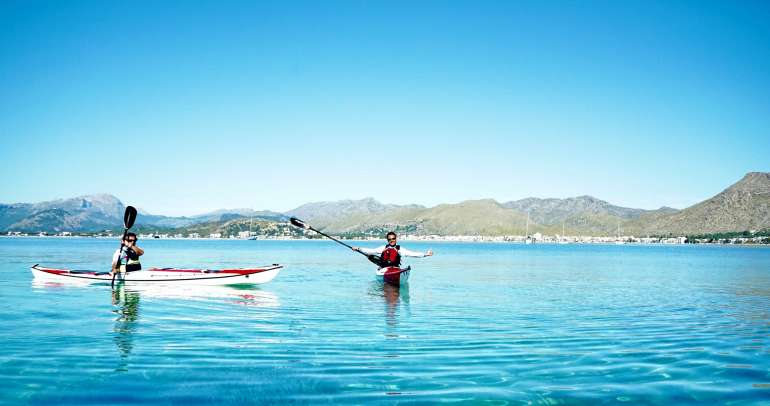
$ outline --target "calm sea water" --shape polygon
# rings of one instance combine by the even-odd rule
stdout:
[[[273,282],[257,287],[113,290],[106,284],[84,287],[35,284],[28,267],[36,263],[82,269],[106,269],[116,241],[89,239],[0,239],[0,404],[248,403],[409,403],[456,402],[506,404],[610,404],[770,403],[770,248],[681,246],[516,245],[465,243],[403,243],[407,248],[436,250],[433,258],[409,260],[413,270],[408,288],[399,289],[375,282],[373,267],[364,258],[327,241],[139,241],[146,251],[143,266],[190,266],[211,268],[279,263],[287,266]]]

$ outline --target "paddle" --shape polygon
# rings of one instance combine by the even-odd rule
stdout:
[[[367,257],[367,259],[378,266],[382,266],[381,258],[377,255],[371,254],[367,254],[363,252],[356,250],[351,246],[337,239],[314,228],[308,224],[301,220],[294,217],[290,217],[290,223],[296,227],[305,229],[313,231],[338,243]]]
[[[132,206],[127,206],[125,210],[124,217],[124,232],[121,241],[120,251],[118,257],[118,268],[120,268],[120,263],[124,245],[123,244],[129,229],[133,226],[137,216],[137,210]],[[118,272],[114,272],[112,279],[111,286],[114,288],[115,276]]]

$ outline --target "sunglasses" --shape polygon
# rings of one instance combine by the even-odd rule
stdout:
[[[387,238],[387,241],[395,241],[398,239],[394,238]]]
[[[130,242],[135,242],[138,240],[134,239],[128,239],[125,241]]]

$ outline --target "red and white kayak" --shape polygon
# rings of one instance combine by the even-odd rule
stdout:
[[[276,277],[282,268],[282,265],[274,264],[268,267],[224,269],[219,270],[199,269],[154,268],[126,273],[122,273],[116,276],[116,281],[121,281],[126,283],[153,284],[219,285],[240,284],[261,284],[269,282]],[[36,280],[41,280],[59,282],[77,282],[81,283],[112,282],[112,275],[108,272],[60,269],[43,267],[36,264],[30,268]]]
[[[382,268],[379,268],[376,272],[377,277],[384,282],[393,285],[398,286],[406,284],[408,280],[411,267],[404,268],[396,267],[386,267]]]

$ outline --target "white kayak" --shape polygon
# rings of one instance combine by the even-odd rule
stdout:
[[[385,267],[377,269],[376,274],[379,279],[384,282],[396,286],[407,284],[411,267],[404,268],[396,267]]]
[[[264,267],[223,269],[219,270],[199,269],[154,268],[119,274],[115,277],[117,281],[133,284],[165,284],[206,285],[255,284],[261,284],[269,282],[276,277],[283,267],[277,264]],[[112,275],[108,272],[85,270],[73,270],[43,267],[36,264],[30,268],[36,280],[59,282],[76,282],[81,283],[112,282]]]

